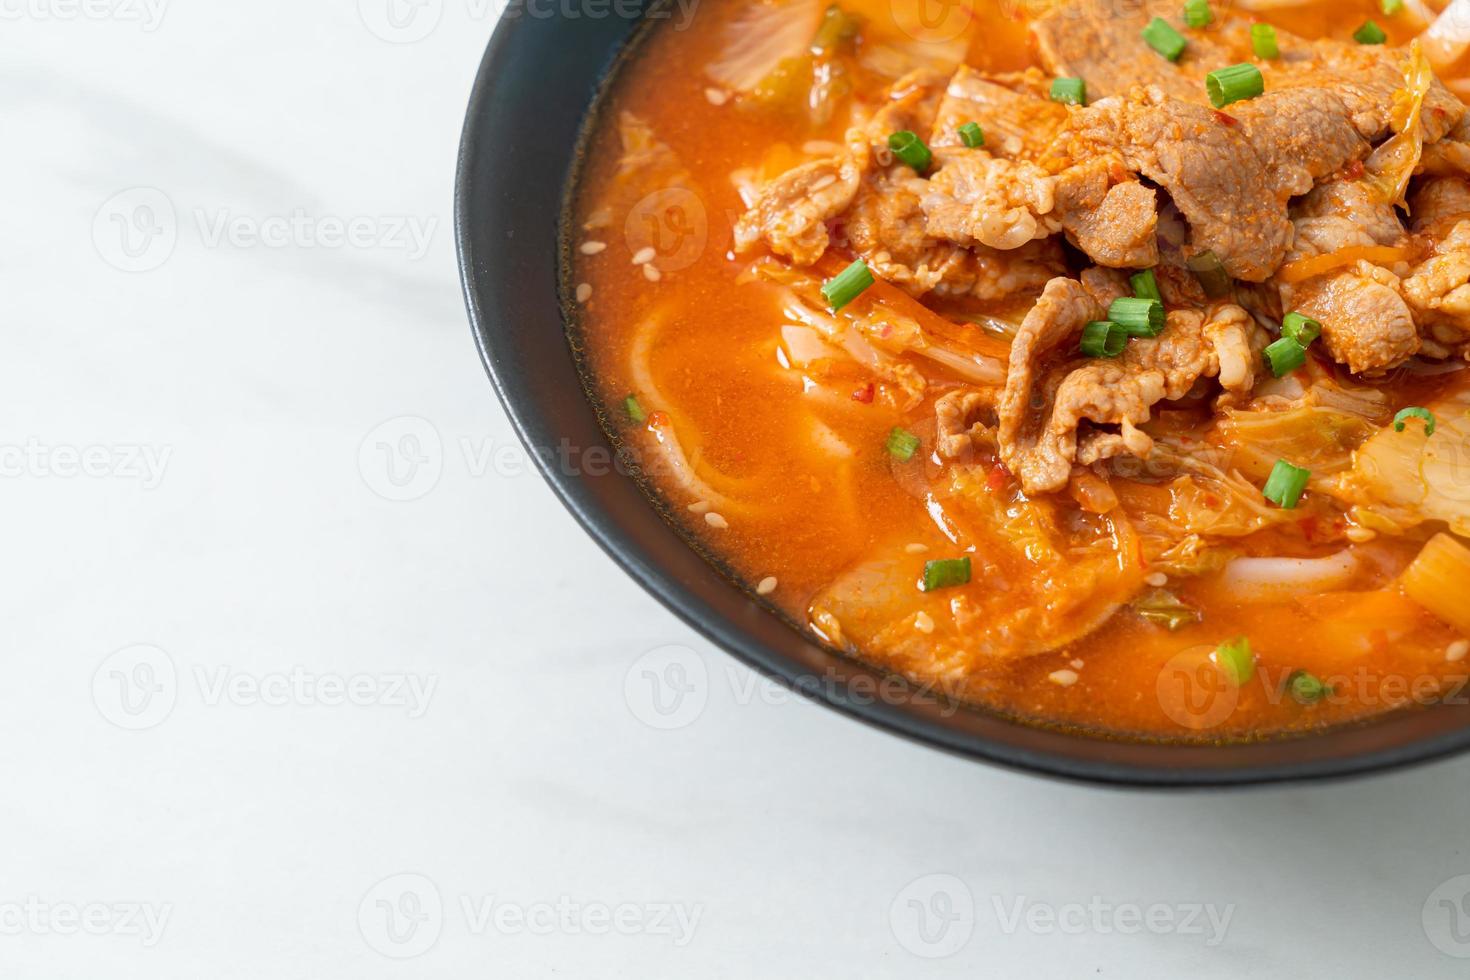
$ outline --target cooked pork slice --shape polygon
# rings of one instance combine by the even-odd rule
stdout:
[[[846,244],[865,259],[876,276],[900,286],[917,297],[932,291],[945,296],[971,296],[989,301],[1038,290],[1066,268],[1060,244],[1051,239],[1036,240],[1013,250],[1002,251],[978,244],[970,248],[936,238],[929,233],[928,220],[921,203],[931,184],[904,168],[893,168],[890,172],[869,177],[841,221]]]
[[[1087,464],[1124,453],[1147,457],[1153,441],[1137,427],[1148,421],[1155,403],[1184,397],[1201,377],[1220,375],[1233,391],[1244,392],[1253,384],[1252,322],[1247,312],[1232,304],[1219,304],[1206,313],[1193,310],[1171,310],[1164,330],[1158,337],[1134,339],[1117,359],[1077,359],[1065,348],[1087,322],[1104,316],[1106,294],[1100,297],[1079,282],[1059,278],[1048,285],[1041,299],[1023,323],[1013,343],[1007,383],[997,407],[1000,456],[1028,494],[1052,492],[1065,486],[1076,463]],[[1118,432],[1079,433],[1085,422],[1095,426],[1118,426]]]
[[[936,433],[936,447],[941,457],[951,460],[969,461],[973,451],[975,438],[981,437],[992,429],[996,400],[999,393],[998,389],[960,388],[942,395],[935,403]]]
[[[1378,373],[1398,365],[1418,351],[1420,344],[1414,319],[1403,296],[1399,278],[1394,272],[1361,260],[1347,268],[1302,282],[1281,285],[1282,308],[1300,312],[1323,323],[1323,343],[1331,356],[1355,373]],[[1346,248],[1398,244],[1406,235],[1393,206],[1376,201],[1365,182],[1338,181],[1321,185],[1299,201],[1294,209],[1295,238],[1289,258],[1293,260],[1336,252]]]
[[[961,126],[973,122],[980,126],[984,136],[984,148],[994,156],[1010,159],[1036,159],[1043,153],[1067,118],[1067,108],[1047,98],[1047,78],[1038,69],[1007,75],[987,75],[962,64],[950,80],[938,110],[929,144],[934,147],[964,145],[958,131]]]
[[[1059,220],[1053,215],[1055,178],[1030,162],[999,159],[979,149],[951,149],[935,152],[935,170],[921,198],[929,235],[964,245],[980,244],[1000,250],[1014,249],[1036,239],[1048,237],[1061,229]]]
[[[1461,177],[1439,177],[1425,180],[1410,199],[1415,231],[1433,243],[1430,256],[1413,269],[1403,283],[1403,291],[1421,328],[1441,345],[1460,346],[1470,337],[1470,182]]]
[[[1056,183],[1057,212],[1069,239],[1098,264],[1115,268],[1149,268],[1159,262],[1159,250],[1156,238],[1158,201],[1156,192],[1132,179],[1114,182],[1114,162],[1103,157],[1065,170]]]
[[[922,135],[931,131],[936,114],[944,97],[951,77],[949,73],[935,68],[923,68],[914,71],[896,81],[888,91],[886,100],[861,128],[881,163],[888,160],[887,140],[894,132],[907,131]],[[849,144],[855,137],[850,131],[847,137]]]
[[[1182,3],[1132,0],[1081,0],[1058,5],[1031,24],[1041,61],[1054,75],[1084,78],[1090,100],[1126,93],[1135,86],[1154,86],[1175,99],[1197,102],[1206,101],[1203,78],[1207,72],[1241,60],[1232,46],[1220,43],[1221,34],[1189,30],[1182,20]],[[1190,40],[1177,64],[1164,59],[1143,40],[1142,31],[1155,15],[1163,18]]]
[[[1352,161],[1366,156],[1371,148],[1351,122],[1349,109],[1337,94],[1324,88],[1301,88],[1271,93],[1227,107],[1229,116],[1238,121],[1265,168],[1269,185],[1280,196],[1299,196],[1311,190],[1315,182],[1336,172]]]
[[[808,265],[820,258],[827,248],[830,240],[827,222],[835,218],[851,205],[862,181],[862,170],[853,155],[844,154],[836,157],[813,161],[788,171],[765,186],[752,208],[738,219],[733,233],[737,249],[744,252],[763,240],[773,252],[786,256],[801,265]]]
[[[1210,109],[1169,98],[1158,88],[1107,99],[1075,113],[1059,141],[1065,141],[1065,157],[1084,162],[1098,156],[1117,155],[1130,171],[1143,175],[1166,190],[1191,229],[1189,254],[1212,250],[1234,278],[1262,282],[1279,266],[1290,244],[1292,231],[1283,199],[1275,192],[1267,169],[1251,145],[1244,127],[1222,123]]]

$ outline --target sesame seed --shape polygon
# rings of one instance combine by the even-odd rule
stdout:
[[[837,176],[832,174],[828,174],[812,183],[808,190],[809,193],[814,193],[823,189],[837,182]]]
[[[1465,640],[1461,639],[1452,643],[1447,647],[1445,657],[1447,661],[1456,662],[1464,659],[1470,652],[1470,640]]]
[[[1061,669],[1048,674],[1048,679],[1059,686],[1064,687],[1069,687],[1073,685],[1078,681],[1079,677],[1075,671],[1067,669]]]
[[[915,615],[914,625],[918,630],[926,634],[932,633],[935,628],[935,623],[932,617],[926,612],[920,611]]]
[[[699,500],[688,505],[686,509],[695,514],[707,514],[712,508],[711,504],[707,501]]]
[[[656,256],[656,252],[654,248],[650,246],[645,246],[637,251],[632,258],[632,263],[636,265],[642,265],[652,261]]]
[[[592,286],[587,283],[581,283],[576,288],[576,301],[580,304],[584,304],[591,298],[593,290]]]
[[[1161,572],[1157,572],[1146,576],[1144,580],[1147,585],[1154,587],[1161,587],[1167,584],[1168,580],[1167,575]]]
[[[724,105],[728,100],[729,94],[722,90],[710,87],[705,89],[705,97],[712,105],[719,106]]]
[[[661,278],[661,274],[658,268],[651,264],[644,264],[642,267],[645,278],[652,282],[658,282]]]
[[[1084,666],[1084,661],[1081,659],[1074,659],[1069,662],[1071,667],[1077,670],[1081,670]]]
[[[919,554],[927,552],[929,550],[926,545],[918,543],[911,543],[906,546],[905,551],[911,554]]]
[[[709,512],[704,515],[706,523],[712,527],[718,529],[725,529],[729,526],[727,521],[723,516],[716,512]]]
[[[777,577],[769,576],[762,579],[758,584],[756,590],[758,595],[764,596],[773,593],[776,589],[778,585]]]
[[[580,247],[581,253],[585,255],[595,255],[605,250],[607,246],[605,242],[590,240],[583,243]]]
[[[1351,541],[1357,543],[1364,543],[1373,540],[1376,536],[1376,532],[1367,528],[1353,526],[1348,528],[1344,531],[1344,535]]]

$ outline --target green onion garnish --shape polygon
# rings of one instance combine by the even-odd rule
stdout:
[[[1244,685],[1254,675],[1255,665],[1253,652],[1248,637],[1242,636],[1221,644],[1214,650],[1213,659],[1231,679],[1237,687]]]
[[[1303,347],[1307,347],[1321,335],[1322,329],[1320,322],[1294,311],[1286,314],[1283,320],[1282,329],[1282,335],[1295,341]]]
[[[900,427],[894,427],[889,434],[886,441],[886,449],[890,455],[901,462],[907,462],[911,460],[922,443],[919,437]]]
[[[1172,62],[1178,61],[1187,46],[1187,40],[1165,20],[1156,16],[1142,31],[1142,37],[1148,45],[1161,55]]]
[[[1274,28],[1270,24],[1258,23],[1251,25],[1250,34],[1254,53],[1259,59],[1273,59],[1279,57],[1279,48]]]
[[[821,291],[829,303],[833,312],[840,310],[873,284],[874,280],[871,272],[862,259],[855,261],[838,275],[824,284]]]
[[[958,559],[929,560],[924,565],[921,589],[926,592],[967,584],[971,577],[971,561],[969,557]]]
[[[1090,357],[1116,357],[1125,349],[1129,336],[1126,330],[1115,323],[1107,321],[1092,321],[1085,326],[1079,347],[1082,353]]]
[[[1380,0],[1380,8],[1385,16],[1393,16],[1402,11],[1404,7],[1404,0]]]
[[[1289,337],[1283,336],[1266,347],[1263,352],[1263,358],[1275,377],[1281,378],[1303,366],[1306,361],[1306,350],[1301,344]]]
[[[1166,318],[1162,302],[1156,299],[1136,297],[1122,297],[1113,301],[1109,308],[1108,319],[1120,326],[1132,337],[1155,337],[1164,329]]]
[[[1387,39],[1385,32],[1373,20],[1367,20],[1352,35],[1355,41],[1364,45],[1383,45]]]
[[[1201,28],[1209,25],[1214,19],[1212,11],[1207,0],[1188,0],[1184,8],[1184,18],[1187,25],[1192,28]]]
[[[1235,102],[1256,97],[1264,93],[1264,80],[1260,71],[1256,66],[1246,63],[1242,63],[1210,72],[1206,77],[1207,93],[1213,106],[1218,109]]]
[[[1153,269],[1149,269],[1134,274],[1130,278],[1130,284],[1135,298],[1150,299],[1162,302],[1162,298]]]
[[[1403,409],[1396,414],[1393,421],[1394,431],[1401,432],[1405,430],[1406,422],[1409,418],[1417,418],[1423,420],[1424,426],[1424,432],[1426,436],[1432,436],[1436,427],[1436,419],[1432,412],[1425,408],[1417,406],[1411,406]]]
[[[1085,81],[1080,78],[1058,78],[1053,80],[1050,90],[1050,97],[1053,101],[1061,103],[1081,106],[1086,104],[1086,94]]]
[[[983,129],[976,123],[972,121],[966,123],[958,128],[958,132],[965,146],[971,148],[983,147],[985,140]]]
[[[1297,467],[1283,459],[1278,459],[1262,491],[1264,497],[1284,509],[1294,509],[1310,479],[1310,471]]]
[[[639,424],[645,423],[647,415],[635,395],[630,394],[624,401],[624,408],[627,415],[632,422]]]
[[[1217,299],[1229,295],[1232,288],[1231,278],[1220,259],[1210,249],[1186,259],[1186,265],[1195,275],[1207,297]]]
[[[932,162],[932,153],[925,143],[912,131],[900,131],[889,136],[888,145],[898,159],[921,174],[928,169]]]
[[[1288,677],[1288,688],[1292,697],[1305,705],[1322,699],[1332,692],[1331,688],[1322,681],[1307,671],[1297,670]]]

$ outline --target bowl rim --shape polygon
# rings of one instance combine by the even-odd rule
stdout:
[[[454,227],[457,265],[470,326],[484,368],[516,434],[559,501],[603,551],[644,590],[707,641],[763,675],[852,719],[942,751],[1015,771],[1096,785],[1174,789],[1222,788],[1299,781],[1336,780],[1434,761],[1470,748],[1470,724],[1353,754],[1247,763],[1226,768],[1077,759],[1055,751],[1029,749],[974,736],[831,685],[809,686],[810,675],[792,658],[773,650],[719,613],[664,568],[610,517],[588,490],[584,478],[558,469],[535,447],[553,445],[556,433],[541,414],[531,409],[525,379],[512,370],[507,345],[511,327],[489,312],[497,307],[477,269],[494,276],[495,258],[478,250],[471,234],[478,169],[494,164],[485,123],[497,80],[505,76],[536,22],[502,17],[487,44],[470,95],[458,151],[454,196]],[[598,70],[597,86],[577,122],[578,146],[571,147],[568,173],[556,173],[558,198],[563,204],[590,115],[637,30],[629,29]],[[1344,731],[1336,728],[1320,734],[1244,744],[1258,746],[1320,743]],[[1398,715],[1389,712],[1348,727],[1366,730],[1387,725]],[[1243,745],[1204,746],[1173,743],[1173,748],[1225,752]],[[1076,742],[1110,742],[1108,738],[1075,731],[1065,737]],[[559,217],[555,255],[558,283],[563,255]],[[557,298],[560,338],[566,340],[566,324]],[[1150,747],[1169,748],[1169,742],[1149,742]],[[1031,727],[1012,719],[1007,724]]]

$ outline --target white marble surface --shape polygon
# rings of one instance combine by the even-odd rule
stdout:
[[[471,346],[452,260],[450,199],[456,141],[470,82],[492,22],[474,0],[430,0],[412,43],[387,43],[377,0],[152,0],[3,0],[3,15],[4,355],[0,360],[0,497],[4,501],[4,683],[0,685],[0,976],[32,978],[725,977],[1464,976],[1470,951],[1439,899],[1463,897],[1466,872],[1469,759],[1366,782],[1221,795],[1163,796],[1095,790],[999,772],[912,746],[772,691],[666,614],[596,550],[524,465]],[[624,684],[649,650],[685,645],[708,673],[703,710],[673,731],[650,728]],[[392,482],[380,446],[414,449],[429,463]],[[353,218],[354,242],[329,247]]]

